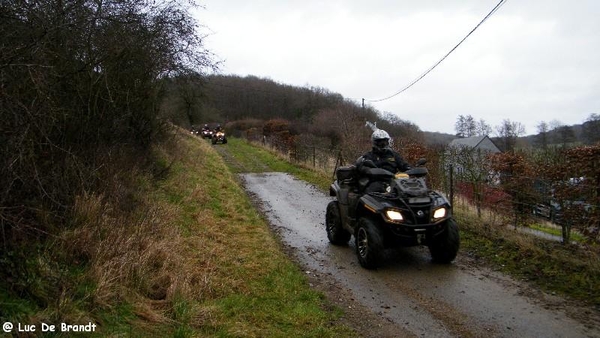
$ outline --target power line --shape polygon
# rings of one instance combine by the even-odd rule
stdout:
[[[366,101],[373,102],[380,102],[394,97],[400,94],[405,91],[411,87],[423,78],[435,68],[451,54],[455,50],[484,22],[496,12],[507,0],[502,0],[471,30],[456,46],[455,46],[445,55],[437,62],[431,67],[410,83],[404,88],[389,96],[380,99],[370,100]]]

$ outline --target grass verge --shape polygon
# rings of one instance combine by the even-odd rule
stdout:
[[[529,225],[529,228],[535,230],[540,231],[550,235],[562,238],[562,229],[558,226],[550,224],[546,222],[537,222]],[[584,243],[588,240],[584,236],[577,232],[572,230],[570,234],[570,240],[579,243]]]

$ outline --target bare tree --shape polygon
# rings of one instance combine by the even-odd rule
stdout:
[[[546,149],[548,145],[548,139],[549,125],[545,121],[541,121],[537,126],[537,130],[538,134],[536,138],[536,143],[544,149]]]
[[[184,76],[180,76],[175,79],[177,91],[177,95],[175,95],[177,99],[177,105],[185,114],[190,126],[199,124],[202,122],[202,118],[200,108],[200,104],[204,94],[201,89],[202,89],[203,80],[198,74],[192,73]]]
[[[465,119],[465,127],[466,137],[471,137],[476,135],[476,132],[477,128],[476,123],[474,119],[471,115],[467,115]]]
[[[549,130],[551,131],[557,129],[562,126],[564,125],[560,120],[554,119],[548,123],[549,125]]]
[[[455,121],[455,126],[456,136],[461,137],[466,137],[465,122],[465,116],[461,115],[459,115],[456,122]]]
[[[504,119],[502,124],[496,127],[497,136],[499,137],[504,151],[511,151],[515,149],[516,143],[518,137],[525,134],[525,129],[523,125],[519,122],[513,122],[508,119]]]
[[[482,119],[480,119],[476,124],[476,135],[483,136],[487,136],[491,134],[492,134],[492,127],[488,124]]]
[[[334,149],[341,151],[342,156],[345,163],[351,163],[370,147],[369,138],[370,133],[368,129],[364,127],[365,120],[364,117],[358,110],[347,105],[341,105],[334,109],[325,109],[319,112],[315,117],[310,131],[319,136],[327,136],[331,141],[330,146]]]
[[[381,118],[379,126],[387,131],[395,138],[395,142],[399,145],[404,142],[416,142],[420,143],[424,142],[423,135],[421,130],[418,126],[411,122],[406,120],[401,119],[398,115],[389,112],[385,112],[379,116],[381,116]]]
[[[455,124],[456,135],[460,137],[470,137],[478,135],[478,125],[473,116],[469,115],[464,116],[460,114]]]

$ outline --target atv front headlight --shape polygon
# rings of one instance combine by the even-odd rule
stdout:
[[[387,209],[384,214],[387,219],[392,222],[401,222],[403,221],[403,217],[401,213],[397,210],[391,209]]]
[[[445,207],[444,207],[436,209],[433,213],[433,219],[436,220],[440,219],[445,217],[447,213],[447,211]]]

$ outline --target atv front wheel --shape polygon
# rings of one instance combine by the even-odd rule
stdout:
[[[360,218],[358,226],[356,230],[355,237],[356,251],[359,262],[361,266],[367,269],[374,269],[378,266],[383,248],[383,238],[379,229],[375,222],[367,218]]]
[[[460,243],[460,239],[458,226],[454,219],[448,219],[446,222],[446,229],[437,236],[433,238],[429,246],[430,253],[434,262],[446,264],[452,262],[455,258],[459,249]]]
[[[331,243],[335,245],[343,245],[347,243],[352,235],[344,229],[342,225],[340,213],[339,206],[337,201],[332,201],[327,205],[326,214],[326,229],[328,238]]]

